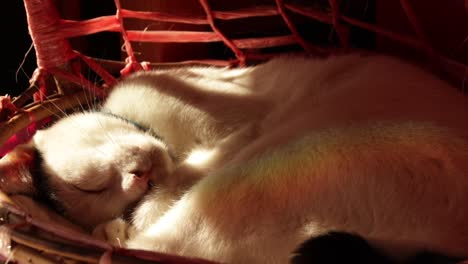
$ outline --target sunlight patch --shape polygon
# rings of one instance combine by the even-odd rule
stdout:
[[[202,164],[206,161],[213,157],[216,153],[216,151],[214,150],[201,149],[197,149],[197,150],[192,151],[186,160],[187,163],[193,165],[198,165]]]

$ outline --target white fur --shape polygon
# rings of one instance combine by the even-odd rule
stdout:
[[[160,141],[121,120],[98,114],[79,114],[67,118],[39,134],[34,142],[45,159],[44,169],[55,179],[63,178],[84,188],[95,188],[114,180],[122,184],[122,175],[148,164],[150,158],[153,167],[164,168],[156,173],[152,170],[151,179],[156,186],[145,196],[140,192],[134,196],[121,191],[111,197],[123,205],[116,206],[102,216],[92,216],[92,220],[80,219],[80,213],[86,211],[78,200],[69,214],[83,224],[94,225],[121,215],[135,199],[142,199],[133,214],[130,239],[123,242],[130,247],[167,252],[231,263],[285,263],[302,241],[331,229],[357,233],[381,245],[395,244],[468,256],[468,164],[468,127],[462,117],[468,115],[468,100],[452,87],[422,70],[389,57],[349,55],[326,59],[280,58],[259,66],[242,69],[212,68],[188,68],[140,73],[121,81],[104,104],[105,109],[150,128],[164,140]],[[212,154],[195,163],[191,158],[195,150]],[[128,228],[116,220],[109,223],[111,227]],[[63,200],[75,200],[72,195],[64,193]],[[92,201],[97,206],[110,198]],[[110,171],[116,171],[119,177],[115,178]],[[170,151],[176,159],[170,160]]]
[[[141,199],[148,187],[144,182],[140,184],[133,173],[142,171],[148,173],[144,177],[161,179],[172,170],[172,164],[166,151],[166,147],[161,141],[139,131],[131,125],[114,118],[99,114],[89,113],[80,113],[61,120],[51,128],[38,132],[33,139],[34,144],[40,151],[44,161],[42,167],[48,179],[48,184],[54,191],[68,217],[81,224],[89,227],[110,219],[120,216],[128,205]],[[92,192],[106,189],[104,193],[83,194],[79,189]],[[110,200],[115,201],[109,204]]]

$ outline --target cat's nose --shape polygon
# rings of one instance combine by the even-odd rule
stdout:
[[[150,171],[152,167],[152,161],[148,150],[140,146],[127,146],[127,149],[125,150],[126,158],[128,159],[127,163],[128,172],[135,175],[137,177],[142,177]]]
[[[134,176],[138,178],[144,177],[145,173],[144,171],[140,170],[134,170],[129,172]]]
[[[135,178],[148,180],[151,171],[151,167],[145,167],[147,168],[143,168],[135,169],[129,172],[135,177]]]

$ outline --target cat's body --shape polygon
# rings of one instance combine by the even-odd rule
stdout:
[[[394,59],[378,56],[363,57],[352,55],[320,60],[297,58],[281,58],[256,67],[240,69],[190,68],[138,74],[123,81],[111,94],[104,106],[105,113],[78,114],[63,120],[34,137],[33,143],[43,157],[43,168],[50,179],[47,186],[56,189],[54,198],[76,222],[92,227],[123,214],[125,209],[142,198],[148,191],[147,181],[151,180],[154,186],[136,208],[133,214],[131,238],[125,243],[130,247],[161,251],[233,263],[286,263],[292,253],[303,241],[331,230],[357,233],[378,245],[394,245],[464,256],[468,256],[468,127],[463,117],[468,115],[468,100],[453,88],[423,71]],[[84,212],[101,215],[83,219],[79,216]],[[148,127],[152,133],[141,131],[140,126]],[[64,187],[63,180],[77,187]],[[115,199],[117,206],[108,203],[109,199]]]

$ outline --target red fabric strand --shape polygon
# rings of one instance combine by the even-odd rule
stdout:
[[[207,19],[212,29],[222,40],[225,44],[227,46],[232,50],[239,61],[241,66],[245,65],[245,56],[243,52],[216,26],[211,8],[207,0],[200,0],[200,4],[201,4],[206,14]]]
[[[37,54],[37,64],[39,68],[49,68],[64,65],[72,55],[72,51],[68,42],[61,34],[58,34],[60,26],[60,18],[56,9],[52,1],[42,0],[30,0],[24,2],[27,15],[29,31]]]

